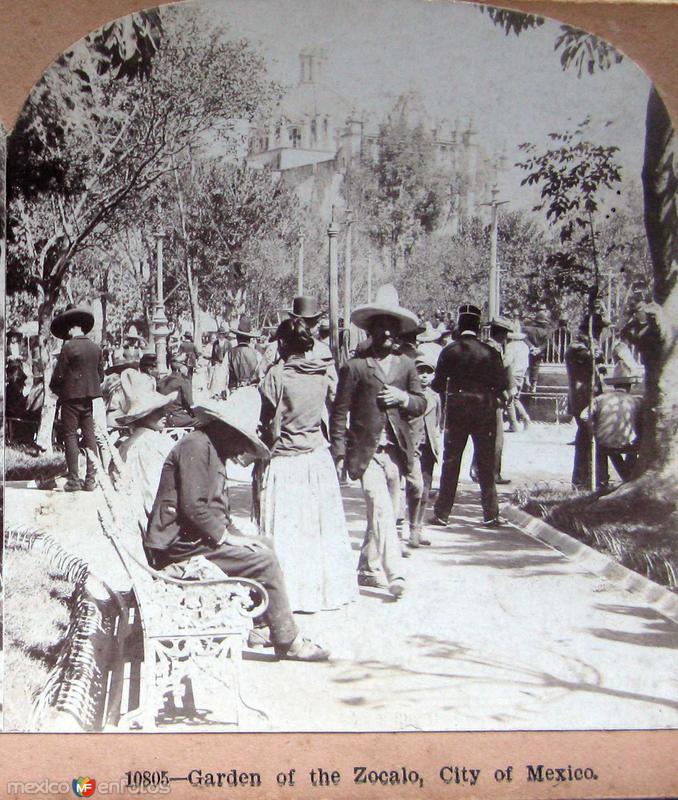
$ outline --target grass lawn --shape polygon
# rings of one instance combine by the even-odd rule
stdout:
[[[38,454],[26,447],[7,446],[5,450],[5,476],[7,480],[31,480],[46,481],[65,474],[66,468],[64,453],[56,452],[52,455]]]
[[[63,579],[38,552],[6,549],[4,557],[4,585],[6,590],[4,601],[5,642],[4,661],[4,730],[27,731],[30,711],[36,695],[44,686],[50,670],[54,665],[63,646],[70,619],[70,600],[74,587],[72,583]]]
[[[678,590],[678,513],[667,514],[660,517],[647,513],[642,508],[630,507],[617,512],[617,519],[603,521],[599,510],[595,509],[595,502],[600,493],[585,493],[546,486],[539,486],[517,491],[511,501],[527,512],[544,520],[556,528],[601,552],[608,554],[623,565],[673,590]]]

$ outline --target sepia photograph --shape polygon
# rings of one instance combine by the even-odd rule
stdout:
[[[678,547],[676,536],[678,429],[676,139],[670,116],[651,80],[630,58],[591,33],[536,15],[484,5],[398,0],[189,0],[132,13],[92,31],[61,54],[34,85],[6,142],[4,409],[3,727],[14,732],[361,732],[658,730],[678,728]]]

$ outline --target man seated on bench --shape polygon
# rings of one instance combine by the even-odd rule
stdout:
[[[259,412],[248,393],[235,393],[227,402],[205,401],[193,407],[197,429],[183,437],[173,448],[163,466],[158,490],[144,540],[148,561],[157,569],[201,555],[212,561],[229,576],[254,579],[265,587],[269,596],[267,622],[276,654],[280,658],[304,661],[326,661],[330,654],[318,645],[302,637],[293,619],[280,565],[273,551],[262,539],[243,535],[232,522],[226,485],[226,460],[246,456],[251,460],[268,458],[270,453],[255,433]]]

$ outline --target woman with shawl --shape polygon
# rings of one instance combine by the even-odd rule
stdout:
[[[321,426],[324,409],[332,386],[330,374],[334,365],[331,358],[313,356],[314,341],[303,320],[290,318],[281,323],[276,334],[281,359],[269,369],[260,385],[262,436],[273,454],[262,478],[260,506],[260,525],[262,534],[271,538],[283,571],[292,609],[304,612],[335,609],[356,599],[357,591],[354,560],[347,531],[337,474]]]

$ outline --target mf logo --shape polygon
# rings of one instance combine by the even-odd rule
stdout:
[[[76,797],[90,797],[94,794],[96,786],[96,782],[94,778],[86,777],[79,777],[72,780],[72,788]]]

